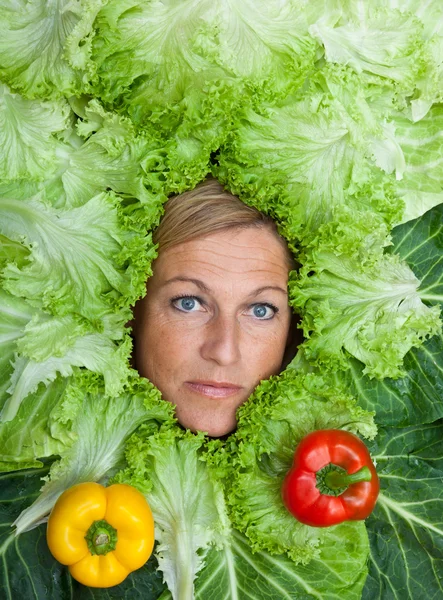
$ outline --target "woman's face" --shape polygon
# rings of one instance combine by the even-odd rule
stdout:
[[[272,232],[264,228],[251,227],[246,229],[225,230],[169,248],[160,253],[153,266],[153,275],[147,283],[147,296],[137,304],[135,315],[136,365],[139,373],[157,386],[165,399],[176,405],[177,418],[184,427],[207,432],[211,436],[223,436],[236,428],[236,409],[246,401],[260,381],[280,372],[291,321],[291,311],[288,305],[287,286],[289,269],[283,247]]]

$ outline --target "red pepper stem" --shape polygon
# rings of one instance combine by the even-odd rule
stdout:
[[[350,474],[340,466],[330,463],[317,472],[316,476],[317,482],[317,487],[322,494],[334,496],[340,495],[347,490],[350,485],[361,482],[367,482],[372,480],[372,474],[370,470],[366,465],[354,473]]]
[[[345,487],[348,487],[352,484],[360,482],[366,482],[371,481],[372,475],[368,467],[364,466],[359,470],[354,473],[350,474],[346,474],[333,470],[329,471],[325,476],[325,484],[330,488],[334,490]]]

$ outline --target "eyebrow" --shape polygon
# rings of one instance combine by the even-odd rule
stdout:
[[[166,281],[163,285],[165,286],[172,283],[179,281],[180,282],[187,282],[192,283],[198,287],[202,292],[207,293],[212,293],[212,291],[205,283],[200,280],[183,276],[176,276]],[[286,296],[288,291],[278,286],[266,285],[267,286],[262,286],[253,291],[249,295],[250,297],[257,295],[263,291],[272,290],[278,291],[282,293]]]

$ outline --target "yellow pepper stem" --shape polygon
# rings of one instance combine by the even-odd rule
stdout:
[[[89,528],[85,538],[90,552],[94,555],[105,555],[109,552],[115,550],[117,542],[117,530],[113,527],[105,520],[100,520],[98,521],[94,521]]]

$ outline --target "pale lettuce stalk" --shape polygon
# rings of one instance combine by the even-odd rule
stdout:
[[[129,466],[117,476],[116,480],[134,485],[144,491],[154,516],[157,545],[156,554],[161,571],[174,600],[192,600],[194,596],[194,580],[205,564],[206,553],[211,546],[221,550],[230,538],[230,524],[226,508],[222,483],[217,480],[215,471],[202,461],[201,454],[204,449],[205,436],[201,434],[195,435],[190,432],[183,433],[180,429],[176,428],[147,437],[142,433],[133,436],[127,444],[126,457]]]

